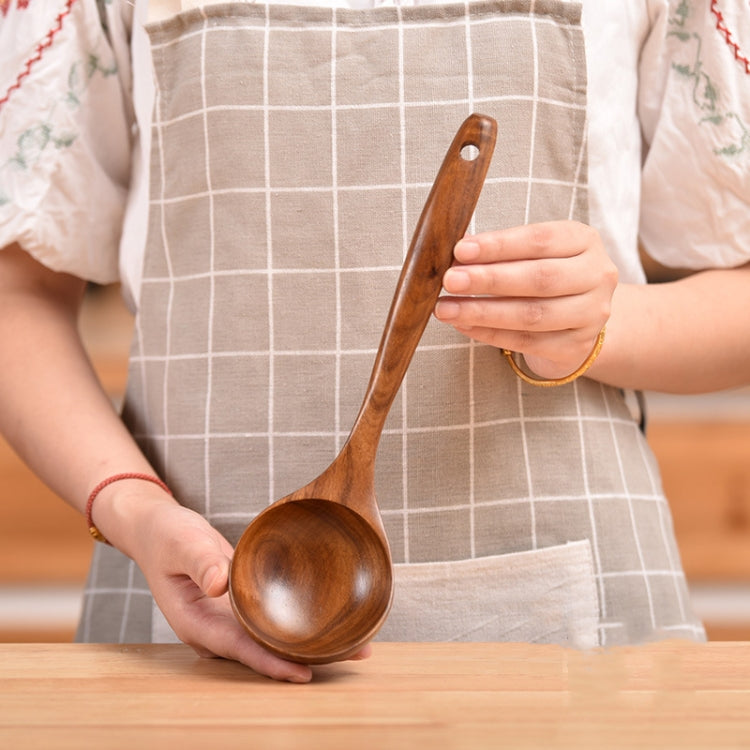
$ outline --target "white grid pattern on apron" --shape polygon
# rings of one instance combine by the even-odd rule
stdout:
[[[561,3],[480,3],[436,17],[423,9],[382,9],[369,15],[337,11],[305,11],[308,23],[299,23],[289,10],[244,8],[239,15],[186,14],[179,34],[167,25],[153,34],[155,59],[187,61],[198,44],[198,83],[183,92],[161,67],[154,128],[151,249],[144,272],[142,313],[164,322],[157,334],[138,319],[129,398],[133,430],[182,501],[195,508],[232,538],[268,503],[310,479],[331,460],[345,438],[359,402],[344,386],[356,372],[364,386],[401,259],[392,253],[354,265],[348,255],[352,207],[345,202],[389,195],[399,210],[397,235],[403,248],[456,123],[455,113],[530,106],[532,128],[525,175],[513,176],[501,155],[512,161],[513,150],[497,152],[475,220],[478,229],[550,218],[585,218],[585,139],[580,136],[562,178],[546,165],[542,134],[556,125],[544,121],[559,109],[585,131],[585,100],[563,88],[557,100],[543,87],[538,33],[564,33],[570,44],[581,29],[556,13]],[[635,424],[615,390],[582,380],[552,395],[515,381],[497,355],[432,322],[383,432],[383,486],[398,492],[378,495],[396,560],[424,561],[431,545],[447,560],[538,548],[584,537],[591,538],[600,600],[602,643],[638,637],[621,602],[632,599],[647,610],[645,632],[677,632],[699,638],[702,631],[688,612],[684,580],[656,470]],[[339,87],[337,55],[333,54],[328,102],[274,103],[280,84],[269,76],[276,34],[309,35],[320,33],[334,53],[341,37],[373,31],[397,33],[397,99],[368,104],[355,102],[356,93]],[[415,30],[462,29],[468,62],[464,96],[410,100],[404,73],[408,42]],[[396,111],[398,180],[350,184],[338,144],[347,118],[363,112],[377,121],[378,112]],[[473,66],[477,29],[504,25],[525,26],[529,34],[531,92],[479,94]],[[277,202],[284,197],[331,195],[333,249],[329,264],[305,266],[298,256],[279,258]],[[244,33],[262,33],[262,102],[214,102],[216,39]],[[331,116],[329,180],[311,181],[304,169],[289,185],[273,159],[285,156],[272,126],[281,116],[297,124],[322,113]],[[227,187],[227,163],[217,173],[214,160],[223,148],[218,117],[238,115],[259,117],[263,166],[257,181]],[[216,216],[221,200],[237,197],[262,201],[265,262],[244,263],[236,247],[229,267],[219,257],[227,240]],[[256,324],[268,333],[249,336],[254,346],[228,346],[216,305],[235,281],[244,292],[265,295],[267,319]],[[520,462],[521,487],[488,496],[485,462],[495,454],[481,452],[481,441],[497,429],[516,436]],[[258,374],[268,403],[237,430],[226,427],[243,404],[227,402],[222,368],[264,362]],[[219,461],[223,446],[261,452],[256,466],[266,465],[267,480],[260,496],[248,499],[241,471],[227,482]],[[305,377],[327,388],[319,399],[330,403],[331,422],[319,421],[315,398],[287,414],[279,405],[295,396],[288,382],[296,367],[310,367],[293,388],[305,388]],[[361,304],[378,312],[374,326],[356,330],[356,347],[344,327],[357,305],[347,285],[355,277],[372,279],[373,295]],[[86,596],[124,595],[122,629],[135,594],[144,590],[131,565],[126,581],[93,577]],[[421,392],[453,367],[468,377],[455,388],[459,404],[452,407],[445,388],[435,412]],[[207,240],[206,252],[181,254],[190,231],[174,234],[176,227],[205,204],[209,207],[200,235]],[[309,325],[298,299],[326,281],[332,282],[315,299],[322,308],[334,300],[320,326]],[[441,475],[440,489],[454,481],[462,491],[423,498],[419,489],[430,481],[430,460]],[[440,121],[423,145],[415,139],[415,117],[426,108]],[[611,454],[615,477],[608,485],[596,471],[603,463],[602,452]],[[498,205],[515,186],[525,193],[506,213]],[[198,322],[206,299],[206,335],[194,332],[188,324]],[[320,335],[306,346],[292,321]],[[467,462],[465,482],[456,481],[451,462]],[[389,231],[388,220],[371,211],[379,236]],[[199,380],[193,401],[179,402],[193,379]],[[658,536],[643,540],[653,508]],[[291,449],[297,450],[303,470],[286,463]],[[659,566],[644,559],[644,547],[666,562]],[[179,155],[170,144],[177,130],[183,134]],[[560,467],[566,471],[556,487],[549,477]],[[422,164],[409,162],[412,151],[422,148]],[[620,527],[609,523],[612,512],[624,516]],[[195,174],[178,159],[195,159]],[[617,537],[632,532],[630,547]],[[545,187],[556,200],[539,198]],[[518,136],[502,130],[501,142]],[[367,255],[367,237],[356,254]],[[199,189],[182,187],[187,176]],[[601,446],[593,434],[610,436]],[[244,334],[232,328],[238,344]],[[570,461],[580,460],[580,474]]]

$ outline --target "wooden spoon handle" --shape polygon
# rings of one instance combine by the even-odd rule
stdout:
[[[400,276],[375,361],[365,398],[349,438],[349,445],[356,443],[357,449],[374,455],[385,420],[441,291],[443,276],[452,263],[454,245],[465,233],[475,209],[493,153],[498,124],[490,117],[472,113],[461,125],[447,152],[417,224]]]

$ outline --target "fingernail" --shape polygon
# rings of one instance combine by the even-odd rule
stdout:
[[[287,679],[288,682],[299,684],[304,684],[309,683],[312,679],[312,671],[308,669],[308,672],[302,673],[293,673],[288,676]]]
[[[446,290],[452,292],[461,292],[467,290],[470,286],[470,277],[467,272],[459,268],[453,267],[446,272],[443,279],[443,285]]]
[[[459,312],[459,307],[458,303],[448,300],[439,300],[436,305],[435,310],[435,314],[439,319],[446,320],[452,319],[458,316]]]
[[[204,576],[204,594],[216,596],[223,592],[222,569],[217,565],[210,567]]]
[[[459,241],[454,249],[454,256],[462,262],[469,262],[478,258],[480,253],[480,247],[477,241],[471,238],[464,238]]]

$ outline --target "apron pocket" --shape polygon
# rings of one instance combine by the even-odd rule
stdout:
[[[554,643],[581,649],[598,647],[599,608],[591,548],[588,539],[548,548],[461,561],[394,565],[395,595],[392,609],[376,640],[387,641],[454,641]],[[154,602],[152,613],[152,643],[175,643],[179,640]]]
[[[584,649],[598,647],[599,607],[591,548],[588,539],[548,548],[460,561],[395,565],[395,595],[392,610],[376,639],[386,641],[455,641],[553,643]]]

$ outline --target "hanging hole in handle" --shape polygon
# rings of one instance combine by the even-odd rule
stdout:
[[[463,159],[467,161],[473,161],[477,159],[479,155],[479,148],[475,145],[471,143],[466,143],[461,149],[460,154]]]

